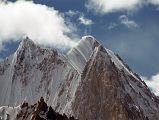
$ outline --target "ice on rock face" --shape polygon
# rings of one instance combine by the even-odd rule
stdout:
[[[79,73],[83,73],[82,72],[85,66],[87,61],[89,60],[95,49],[96,48],[99,46],[102,46],[105,51],[106,52],[107,52],[111,59],[114,63],[118,69],[123,70],[123,68],[126,72],[126,73],[130,74],[137,79],[138,79],[134,74],[133,76],[133,72],[127,69],[128,68],[124,65],[123,61],[120,60],[111,50],[104,48],[101,44],[97,42],[95,38],[92,36],[84,36],[75,47],[68,52],[67,57],[70,62],[79,72]]]
[[[85,36],[83,37],[82,38],[77,45],[68,52],[67,57],[69,61],[75,68],[76,69],[80,72],[78,73],[82,73],[83,70],[86,64],[86,63],[89,59],[95,48],[96,47],[100,44],[95,40],[95,38],[91,36]]]
[[[150,120],[158,120],[159,116],[156,115],[159,114],[159,101],[157,97],[153,94],[150,91],[146,85],[142,80],[137,78],[131,70],[129,70],[122,60],[116,56],[113,52],[105,48],[99,43],[91,36],[84,36],[74,48],[73,48],[65,55],[61,53],[54,49],[45,49],[38,46],[33,41],[28,38],[24,39],[15,53],[7,59],[0,62],[0,106],[17,106],[26,101],[31,104],[36,103],[42,96],[47,104],[60,113],[69,116],[74,116],[79,119],[84,120],[97,120],[98,117],[101,120],[105,120],[105,118],[108,118],[116,120],[115,118],[121,118],[119,120],[128,120],[127,117],[136,119],[137,120],[147,120],[147,118]],[[0,107],[0,117],[3,108],[8,111],[7,107]],[[16,113],[12,111],[8,113],[16,115]],[[106,114],[106,110],[109,110]]]
[[[72,99],[66,100],[68,96],[63,95],[63,92],[59,93],[57,92],[70,88],[70,90],[68,91],[63,91],[70,94],[69,97],[73,97],[75,90],[76,83],[79,78],[79,74],[77,72],[66,60],[63,55],[62,55],[55,50],[49,49],[44,49],[34,44],[34,42],[28,38],[22,41],[17,50],[9,59],[1,62],[0,67],[0,106],[5,105],[9,105],[14,106],[18,105],[23,101],[25,100],[31,103],[35,102],[42,96],[46,99],[49,105],[51,105],[56,106],[58,98],[58,96],[63,97],[63,100],[67,102],[71,100]],[[62,105],[59,107],[66,105],[66,103]],[[72,83],[72,79],[74,80]]]

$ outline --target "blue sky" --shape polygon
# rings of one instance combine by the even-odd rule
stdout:
[[[74,36],[82,37],[84,35],[90,34],[96,38],[99,41],[106,47],[119,54],[130,67],[135,71],[141,75],[149,78],[153,75],[159,74],[159,57],[158,53],[159,49],[158,44],[159,46],[159,10],[158,8],[159,4],[159,0],[154,0],[154,2],[148,3],[134,3],[133,0],[128,0],[133,2],[132,3],[120,6],[116,6],[112,5],[110,9],[104,8],[108,6],[98,6],[98,3],[94,2],[89,2],[92,0],[34,0],[34,4],[41,4],[49,6],[47,7],[52,7],[61,14],[63,14],[65,20],[74,27],[76,28],[75,33],[74,31]],[[3,42],[3,48],[6,48],[0,51],[0,58],[4,58],[8,56],[16,50],[20,42],[15,40],[14,41]],[[95,9],[88,7],[92,4]],[[102,0],[101,4],[104,4],[105,0]],[[79,19],[83,17],[83,24],[81,19]],[[141,0],[139,1],[145,1]]]

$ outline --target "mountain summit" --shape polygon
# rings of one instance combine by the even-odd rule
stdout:
[[[129,68],[118,55],[116,55],[110,50],[103,47],[93,36],[86,36],[82,38],[80,42],[65,55],[54,49],[45,49],[38,46],[28,38],[22,41],[16,52],[11,56],[3,61],[0,62],[0,107],[0,118],[5,120],[9,119],[13,120],[50,120],[46,115],[59,115],[58,114],[64,115],[63,119],[55,118],[51,117],[51,120],[67,120],[69,118],[73,120],[75,119],[82,120],[159,120],[159,100],[150,90],[141,78]],[[38,100],[42,100],[42,107]],[[48,112],[51,110],[51,114]],[[53,112],[53,110],[57,112],[58,113]],[[41,106],[38,110],[39,106]]]

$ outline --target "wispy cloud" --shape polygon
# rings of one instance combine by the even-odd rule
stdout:
[[[109,30],[116,28],[119,24],[115,23],[111,23],[107,28]]]
[[[4,3],[8,1],[6,0],[0,0],[0,3]]]
[[[159,0],[147,0],[148,3],[158,6],[159,4]]]
[[[66,12],[65,13],[65,14],[71,17],[77,15],[81,13],[78,11],[70,10]]]
[[[72,40],[73,38],[68,37],[67,33],[68,34],[70,34],[74,32],[74,30],[72,26],[68,24],[66,24],[65,19],[59,12],[52,7],[48,7],[44,5],[38,4],[33,3],[35,2],[23,1],[18,1],[16,2],[9,2],[5,4],[1,4],[0,7],[0,46],[2,49],[2,43],[8,42],[12,39],[16,40],[24,36],[28,36],[32,39],[37,43],[44,45],[54,46],[63,47],[67,47],[74,46],[76,43]]]
[[[2,51],[4,46],[3,45],[1,41],[0,43],[0,51]]]
[[[113,29],[121,25],[123,25],[128,28],[137,28],[140,26],[133,20],[131,20],[127,17],[129,16],[124,15],[120,15],[122,16],[119,16],[118,21],[110,24],[107,28],[109,30]]]
[[[85,17],[85,14],[82,12],[81,12],[74,10],[69,10],[63,14],[65,15],[65,16],[70,18],[75,16],[77,18],[79,23],[84,25],[87,26],[92,26],[90,25],[94,24],[93,20],[90,19]]]
[[[80,23],[87,26],[94,24],[94,23],[91,19],[85,18],[84,14],[83,16],[82,14],[79,18]]]
[[[88,1],[86,5],[86,7],[90,10],[92,10],[96,12],[97,13],[105,14],[113,12],[122,11],[131,11],[136,10],[140,8],[145,5],[149,4],[157,6],[159,5],[159,0],[86,0]]]
[[[87,2],[86,7],[90,10],[94,10],[95,12],[103,14],[108,13],[119,11],[127,10],[128,11],[135,9],[141,6],[143,1],[144,0],[88,0],[88,4]]]
[[[150,88],[158,97],[159,95],[159,74],[157,74],[153,76],[149,79],[146,77],[142,77],[142,78]]]
[[[121,24],[122,24],[129,28],[135,28],[140,26],[133,20],[130,20],[126,15],[121,15],[119,18]]]

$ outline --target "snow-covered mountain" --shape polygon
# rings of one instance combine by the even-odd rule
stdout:
[[[129,68],[118,55],[116,55],[110,50],[105,48],[91,36],[85,36],[79,41],[78,45],[73,48],[65,55],[54,49],[45,49],[38,46],[31,40],[28,38],[24,39],[15,53],[3,61],[0,62],[0,107],[0,117],[7,119],[7,117],[12,120],[27,120],[34,119],[34,113],[38,113],[34,109],[26,111],[21,106],[25,103],[33,106],[37,106],[37,102],[43,97],[46,104],[62,115],[66,114],[68,118],[73,117],[80,120],[159,120],[159,100],[150,90],[141,78]],[[25,117],[17,117],[20,113],[21,113],[25,114]],[[42,115],[40,114],[45,111],[40,111],[37,115]],[[48,108],[45,113],[50,110]],[[43,119],[47,119],[45,115]],[[27,113],[28,117],[26,117]]]

